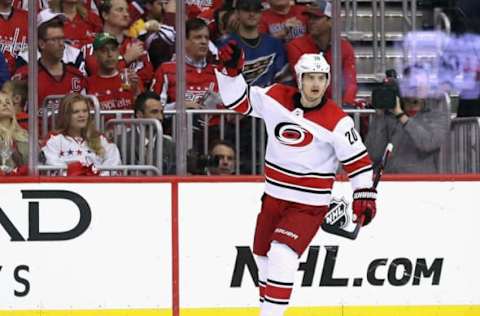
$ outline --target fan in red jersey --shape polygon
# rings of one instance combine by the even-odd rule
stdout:
[[[288,42],[302,35],[306,32],[307,21],[306,17],[302,15],[303,7],[299,5],[293,5],[290,0],[269,0],[270,8],[262,12],[261,22],[259,30],[269,34],[286,42]]]
[[[137,72],[144,85],[149,85],[153,77],[153,68],[148,55],[144,48],[144,44],[139,40],[123,35],[128,29],[131,20],[129,15],[128,4],[125,0],[111,0],[104,1],[100,4],[99,8],[101,16],[104,22],[103,32],[105,32],[115,36],[119,44],[119,49],[121,61],[120,67],[127,67]],[[94,51],[92,44],[89,44],[84,47],[88,75],[94,75],[98,70],[98,66]]]
[[[208,95],[215,94],[218,90],[214,70],[216,66],[207,62],[207,55],[209,51],[208,45],[209,41],[209,31],[205,22],[200,19],[192,19],[187,21],[186,28],[186,43],[185,47],[186,55],[186,78],[185,107],[190,108],[197,109],[205,106],[204,102]],[[167,104],[166,109],[172,109],[176,100],[176,61],[162,63],[155,73],[155,78],[152,86],[154,91],[161,96],[162,103]],[[218,102],[214,102],[211,107],[215,108],[217,104],[222,104],[218,98]]]
[[[62,61],[65,47],[65,39],[63,29],[64,16],[57,13],[53,13],[48,9],[40,12],[37,17],[38,39],[38,45],[41,55],[39,60],[38,79],[38,100],[40,107],[44,102],[45,98],[50,95],[64,95],[73,92],[79,92],[84,91],[86,84],[85,76],[76,68]],[[28,73],[28,65],[24,65],[17,70],[13,78],[26,80]]]
[[[125,68],[120,72],[118,67],[119,45],[116,39],[113,35],[106,33],[99,33],[93,42],[93,46],[98,63],[98,70],[96,74],[88,77],[87,82],[87,93],[96,96],[99,100],[102,110],[117,110],[132,109],[136,95],[143,91],[143,86],[135,72]]]
[[[330,67],[322,54],[304,54],[294,67],[298,82],[298,89],[287,85],[277,84],[264,88],[248,85],[240,73],[243,66],[240,48],[231,42],[220,50],[220,58],[228,76],[216,71],[220,94],[225,106],[240,113],[264,119],[268,137],[265,158],[265,193],[262,199],[262,207],[257,219],[253,248],[258,268],[261,308],[260,316],[282,316],[289,303],[300,257],[318,231],[328,210],[336,171],[340,162],[348,174],[353,191],[353,211],[360,223],[366,226],[376,213],[376,191],[372,186],[372,165],[366,149],[350,117],[331,100],[324,96],[330,81]]]
[[[75,47],[80,48],[86,44],[90,43],[95,36],[96,33],[102,31],[103,24],[99,16],[86,8],[85,4],[80,0],[70,0],[66,1],[62,0],[50,0],[50,8],[55,12],[62,12],[66,17],[64,26],[65,38]]]
[[[9,52],[14,58],[18,56],[19,53],[27,49],[28,43],[28,12],[13,6],[12,1],[4,0],[0,0],[0,52]]]

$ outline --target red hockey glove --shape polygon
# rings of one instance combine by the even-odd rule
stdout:
[[[234,40],[231,40],[219,50],[219,58],[221,63],[225,69],[228,75],[233,77],[238,75],[242,72],[244,64],[244,54],[242,50]]]
[[[352,207],[354,215],[354,222],[355,222],[362,217],[364,217],[363,226],[367,225],[374,217],[376,213],[376,197],[377,191],[373,188],[367,188],[363,189],[359,189],[353,192],[353,202]]]

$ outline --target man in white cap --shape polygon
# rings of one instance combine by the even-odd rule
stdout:
[[[372,165],[366,149],[350,117],[331,100],[324,96],[330,81],[330,67],[322,54],[304,54],[294,66],[299,88],[278,84],[264,88],[247,85],[241,73],[243,66],[243,53],[237,45],[230,43],[220,50],[220,60],[224,67],[223,73],[216,71],[220,95],[226,107],[243,114],[262,118],[265,122],[268,138],[265,160],[265,192],[262,198],[262,207],[257,219],[253,248],[258,268],[261,306],[260,316],[281,316],[288,306],[300,257],[317,232],[328,210],[336,171],[340,162],[348,175],[354,192],[352,207],[356,221],[366,226],[376,214],[376,191],[372,186]]]

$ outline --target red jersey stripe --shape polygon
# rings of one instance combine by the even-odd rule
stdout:
[[[329,190],[333,187],[334,178],[320,178],[309,176],[300,176],[290,175],[283,172],[275,169],[265,164],[265,176],[274,180],[280,181],[286,183],[310,188],[321,189],[325,189]]]

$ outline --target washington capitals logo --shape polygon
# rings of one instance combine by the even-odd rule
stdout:
[[[283,144],[288,146],[299,147],[303,147],[309,145],[313,139],[313,135],[305,129],[299,125],[294,123],[287,123],[279,123],[275,128],[275,137]]]

